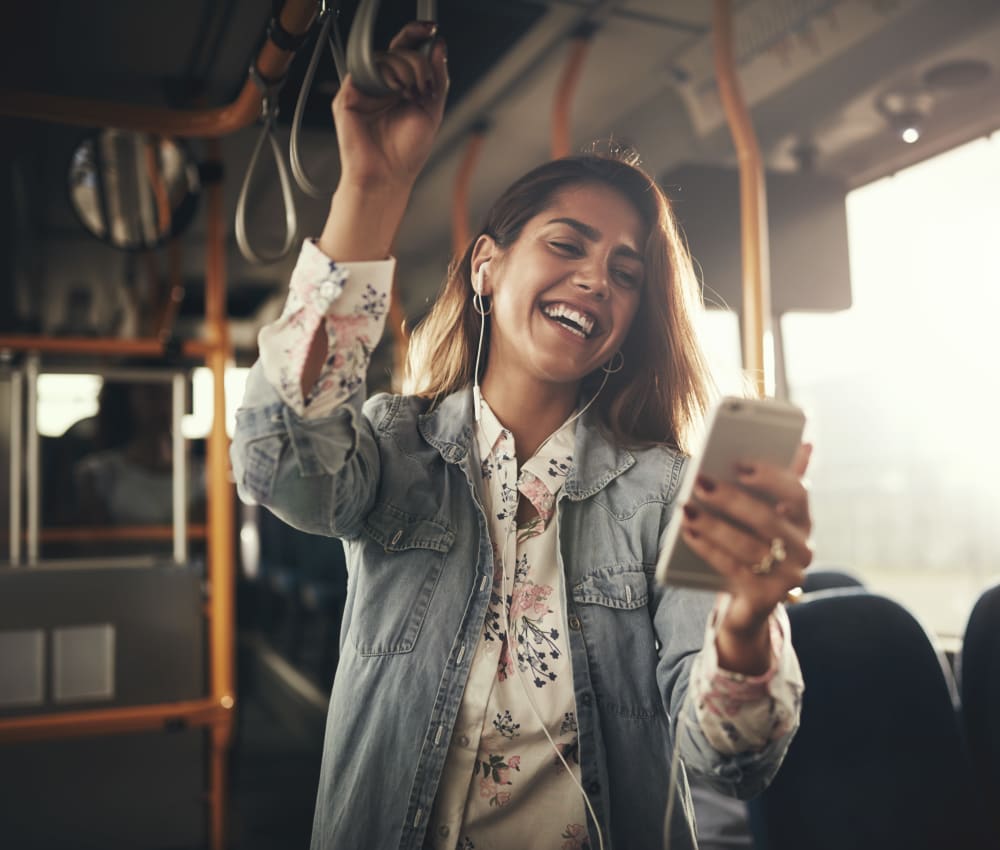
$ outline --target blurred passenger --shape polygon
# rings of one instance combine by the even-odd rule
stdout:
[[[173,486],[172,393],[170,384],[165,382],[147,383],[105,382],[100,395],[96,442],[102,448],[77,462],[75,473],[79,503],[80,522],[88,524],[169,524],[173,517]],[[205,493],[204,464],[199,458],[188,458],[187,503],[189,516],[195,518],[203,514]]]

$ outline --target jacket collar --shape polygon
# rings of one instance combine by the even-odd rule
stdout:
[[[636,463],[632,453],[607,439],[598,425],[596,413],[588,409],[575,423],[574,465],[563,486],[563,491],[570,500],[581,500],[591,496]],[[458,464],[465,460],[473,445],[474,431],[474,419],[471,387],[467,387],[448,396],[430,412],[418,417],[418,427],[424,439],[439,452],[446,462]]]

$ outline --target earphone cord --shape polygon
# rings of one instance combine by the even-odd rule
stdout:
[[[513,644],[514,637],[511,632],[506,595],[507,580],[506,565],[507,561],[506,554],[512,531],[516,531],[516,509],[507,527],[503,549],[500,554],[502,577],[501,605],[507,642],[507,651],[512,666],[534,716],[550,745],[565,769],[566,774],[576,787],[583,798],[587,811],[593,822],[598,836],[599,850],[604,850],[604,840],[599,820],[585,791],[553,739],[532,697],[521,670],[515,659]],[[511,602],[513,605],[513,596],[514,588],[512,583],[511,588]]]
[[[663,850],[670,850],[672,839],[672,825],[674,806],[676,798],[677,782],[680,760],[679,756],[680,750],[680,738],[686,729],[688,705],[690,694],[690,680],[681,706],[676,727],[668,784],[668,796],[665,814],[663,846]]]
[[[537,707],[515,659],[508,607],[506,601],[507,576],[506,567],[507,562],[506,553],[512,536],[516,540],[516,506],[507,526],[500,556],[502,579],[501,596],[500,600],[507,643],[507,650],[515,675],[520,683],[532,712],[554,752],[565,769],[568,776],[580,793],[597,832],[600,850],[604,850],[604,841],[600,823],[587,794],[553,739]],[[482,397],[479,382],[480,366],[484,339],[485,319],[481,295],[475,291],[473,298],[481,318],[473,379],[474,416],[476,423],[480,422]],[[557,433],[580,417],[592,405],[607,382],[610,373],[606,369],[601,384],[585,405],[543,441],[536,451],[540,451]],[[511,603],[513,599],[514,588],[511,584]]]

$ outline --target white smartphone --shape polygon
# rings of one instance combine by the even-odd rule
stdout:
[[[704,447],[689,463],[676,503],[676,512],[668,527],[656,567],[656,579],[661,584],[715,591],[725,589],[725,579],[688,547],[680,533],[682,507],[691,498],[695,481],[699,475],[704,474],[716,480],[737,483],[736,466],[740,461],[761,461],[781,466],[790,465],[800,444],[806,417],[798,407],[784,402],[724,397],[710,415]]]

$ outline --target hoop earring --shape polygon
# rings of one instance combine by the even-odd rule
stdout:
[[[483,308],[483,297],[479,292],[474,292],[473,300],[473,306],[476,313],[483,317],[488,316],[492,311],[492,303],[488,304],[485,310]]]
[[[609,375],[619,372],[623,369],[625,361],[623,353],[619,350],[617,350],[607,364],[601,367],[603,372]],[[617,367],[611,368],[610,364],[613,363],[616,356],[620,358]]]

